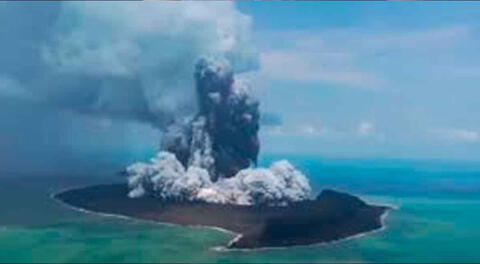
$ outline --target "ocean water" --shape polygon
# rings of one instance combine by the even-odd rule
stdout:
[[[385,218],[386,226],[384,230],[367,234],[361,237],[327,244],[279,249],[268,249],[245,251],[222,251],[217,249],[232,239],[234,235],[211,229],[165,225],[78,212],[66,207],[50,198],[51,194],[64,188],[123,180],[117,176],[103,173],[71,176],[67,175],[0,175],[0,262],[167,262],[199,262],[206,263],[259,262],[263,263],[278,262],[329,262],[380,262],[385,263],[426,262],[480,262],[479,240],[480,236],[480,163],[471,162],[353,159],[329,159],[305,156],[293,156],[287,158],[303,170],[309,177],[316,192],[324,188],[332,188],[351,192],[372,203],[387,203],[397,207]],[[269,156],[262,159],[261,163],[266,164],[280,157]]]

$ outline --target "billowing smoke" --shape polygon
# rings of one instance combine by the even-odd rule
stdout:
[[[0,17],[2,46],[0,57],[0,98],[14,98],[49,107],[59,108],[106,118],[117,118],[146,122],[164,131],[160,148],[171,155],[161,155],[151,163],[130,167],[131,196],[150,195],[243,204],[265,202],[274,204],[303,199],[308,193],[308,183],[303,176],[286,162],[277,163],[269,169],[255,169],[259,148],[258,133],[260,118],[258,101],[251,96],[246,82],[234,77],[233,73],[239,73],[255,69],[257,65],[257,55],[250,39],[251,19],[237,10],[232,2],[190,2],[98,2],[0,3]]]
[[[259,149],[258,133],[260,117],[258,101],[253,97],[247,84],[234,76],[233,71],[227,60],[220,58],[203,58],[197,64],[194,74],[199,108],[195,116],[181,120],[171,125],[163,137],[162,150],[149,164],[137,163],[127,168],[130,190],[129,196],[133,198],[146,195],[173,200],[187,200],[248,205],[256,204],[283,205],[309,198],[310,188],[307,178],[285,160],[274,163],[270,168],[255,168]]]
[[[199,109],[197,115],[191,120],[172,125],[163,138],[162,149],[174,153],[184,166],[196,166],[206,168],[214,180],[235,175],[239,170],[256,164],[259,148],[258,132],[259,128],[259,103],[251,94],[251,90],[247,82],[233,76],[233,71],[227,60],[220,58],[203,58],[196,64],[195,75],[196,92]]]
[[[241,170],[234,176],[230,178],[223,178],[213,182],[207,170],[203,168],[195,166],[184,167],[176,158],[174,154],[167,152],[161,152],[148,163],[137,163],[128,167],[130,192],[129,196],[133,198],[149,195],[163,199],[186,201],[202,201],[215,203],[249,205],[286,205],[292,202],[304,200],[309,198],[311,189],[307,178],[287,161],[283,160],[273,163],[270,168],[249,168]]]
[[[43,5],[7,3],[0,4],[0,15],[2,46],[0,60],[11,66],[0,68],[0,78],[10,82],[0,82],[0,95],[21,97],[24,93],[26,101],[32,98],[47,105],[110,118],[120,118],[146,122],[161,128],[181,116],[194,114],[196,106],[191,68],[201,56],[220,56],[226,58],[238,73],[256,68],[256,54],[250,39],[251,19],[237,10],[232,2],[215,3],[199,2],[176,3],[168,2],[124,2],[120,3],[104,2],[62,2]],[[21,17],[23,23],[11,23]]]

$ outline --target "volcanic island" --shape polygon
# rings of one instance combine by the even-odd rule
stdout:
[[[165,128],[159,153],[148,163],[137,163],[128,167],[125,172],[128,176],[128,183],[99,185],[67,190],[54,195],[55,199],[73,207],[92,212],[187,226],[204,226],[224,229],[238,235],[225,246],[232,249],[247,249],[309,245],[334,241],[381,229],[384,225],[383,218],[391,208],[387,206],[368,204],[357,197],[346,193],[324,188],[317,197],[312,197],[308,179],[286,160],[274,162],[269,168],[257,168],[257,160],[260,147],[258,136],[260,125],[259,102],[251,95],[248,85],[235,77],[228,61],[217,58],[201,58],[196,65],[194,74],[198,109],[194,115],[175,119]]]

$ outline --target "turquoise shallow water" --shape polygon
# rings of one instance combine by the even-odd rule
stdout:
[[[233,235],[209,229],[172,226],[87,214],[71,210],[49,198],[49,194],[58,189],[90,183],[112,181],[109,177],[79,178],[44,178],[33,180],[26,176],[0,180],[0,245],[0,262],[213,262],[220,263],[243,262],[457,262],[479,262],[478,240],[480,236],[480,210],[479,182],[480,167],[472,163],[460,163],[370,160],[330,160],[308,157],[289,157],[293,162],[307,172],[317,190],[327,186],[356,193],[371,202],[392,204],[399,208],[390,213],[386,219],[387,229],[363,237],[324,245],[280,249],[245,251],[218,251],[213,248],[227,244]],[[274,157],[263,159],[263,163],[269,163]]]

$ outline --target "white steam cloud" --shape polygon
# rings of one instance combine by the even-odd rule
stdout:
[[[301,172],[297,170],[286,160],[278,161],[272,164],[270,168],[249,168],[239,171],[233,178],[224,178],[214,182],[210,181],[210,176],[207,170],[196,166],[189,166],[186,170],[173,154],[166,152],[159,152],[156,158],[151,159],[150,163],[137,163],[126,168],[129,176],[130,197],[134,198],[143,196],[147,194],[163,199],[178,200],[201,201],[214,203],[248,205],[261,205],[280,206],[310,198],[311,189],[308,180]]]

